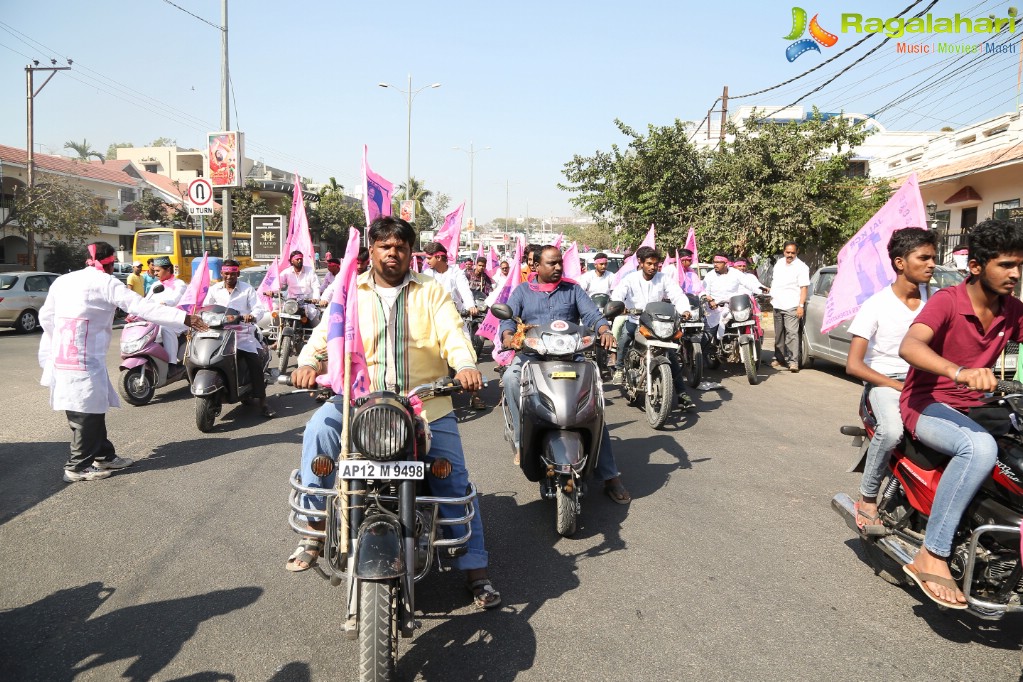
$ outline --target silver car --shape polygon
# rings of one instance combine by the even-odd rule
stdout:
[[[59,276],[55,273],[43,272],[10,272],[0,274],[0,327],[13,327],[19,332],[26,333],[39,329],[39,319],[38,314],[45,301],[51,284]]]
[[[845,365],[848,355],[851,337],[847,329],[852,320],[846,320],[826,334],[821,333],[826,302],[837,272],[837,266],[826,266],[819,269],[811,279],[808,292],[802,341],[801,364],[805,367],[811,366],[817,358]],[[939,289],[959,284],[963,279],[963,275],[953,268],[939,265],[934,270],[930,284],[933,290]]]

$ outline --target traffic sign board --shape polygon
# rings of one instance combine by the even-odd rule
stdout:
[[[211,203],[213,196],[213,189],[211,184],[206,178],[196,178],[189,183],[188,190],[188,198],[190,203],[198,207],[206,206]]]

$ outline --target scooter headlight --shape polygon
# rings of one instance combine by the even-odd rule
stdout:
[[[221,327],[225,324],[226,318],[226,314],[222,312],[205,311],[199,314],[201,318],[210,328]]]
[[[651,324],[651,329],[656,336],[660,338],[670,338],[673,334],[676,326],[671,322],[654,320]]]
[[[737,310],[732,312],[732,316],[735,321],[740,322],[744,322],[750,319],[751,313],[752,312],[750,308],[744,308],[746,309]]]
[[[542,334],[543,342],[551,355],[564,355],[574,353],[579,345],[579,336],[576,334]]]
[[[133,355],[139,351],[148,344],[152,342],[157,330],[158,329],[154,327],[151,331],[136,339],[128,342],[121,343],[120,347],[122,355]]]

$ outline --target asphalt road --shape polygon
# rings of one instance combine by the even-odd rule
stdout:
[[[400,647],[399,671],[405,680],[553,680],[806,679],[1015,680],[1020,679],[1021,617],[991,623],[936,608],[916,590],[890,586],[874,575],[859,553],[858,542],[828,504],[834,492],[855,492],[859,475],[846,473],[857,453],[837,427],[854,421],[859,388],[832,365],[795,374],[763,370],[763,383],[751,387],[738,371],[723,375],[724,390],[695,396],[700,408],[654,433],[641,414],[609,390],[608,418],[620,469],[635,501],[626,508],[594,493],[585,499],[578,535],[564,540],[554,533],[553,508],[512,464],[498,412],[459,412],[469,465],[481,497],[493,578],[505,601],[501,611],[476,613],[457,573],[433,573],[416,590],[424,629]],[[0,408],[0,680],[355,680],[356,646],[340,637],[340,592],[311,573],[287,574],[283,563],[298,539],[286,526],[287,476],[297,464],[302,427],[316,404],[305,395],[270,388],[279,417],[264,423],[251,407],[227,407],[213,434],[201,435],[194,424],[192,399],[184,382],[160,391],[153,405],[111,411],[107,426],[120,454],[139,459],[137,465],[102,482],[65,484],[60,479],[70,433],[63,415],[50,411],[35,359],[38,337],[0,332],[0,360],[4,388]],[[494,381],[484,394],[493,405],[499,391]]]

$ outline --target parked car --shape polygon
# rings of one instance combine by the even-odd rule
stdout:
[[[116,262],[114,265],[114,269],[113,276],[126,285],[128,276],[132,273],[133,268],[131,263],[126,263]]]
[[[46,299],[51,284],[58,276],[54,272],[12,272],[0,274],[0,327],[14,327],[18,332],[27,333],[39,329],[39,319],[38,314]]]
[[[606,251],[604,252],[608,257],[608,265],[607,270],[612,273],[616,273],[622,266],[624,262],[624,255]],[[594,269],[593,260],[597,252],[586,252],[579,255],[583,272]]]
[[[851,341],[848,327],[852,320],[846,320],[826,334],[821,333],[826,302],[837,272],[837,265],[821,267],[811,278],[808,292],[802,341],[802,367],[811,366],[816,359],[823,359],[845,366]],[[930,283],[932,291],[959,284],[963,279],[963,275],[953,268],[939,265],[935,269]]]
[[[261,265],[242,269],[239,274],[239,280],[245,282],[257,290],[265,277],[268,269],[268,265]],[[264,331],[270,328],[272,322],[270,311],[266,311],[268,312],[257,322],[257,326]]]

